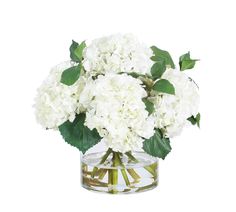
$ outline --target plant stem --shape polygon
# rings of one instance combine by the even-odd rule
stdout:
[[[157,177],[157,170],[156,172],[157,168],[157,163],[154,163],[148,166],[144,167],[147,171],[153,175],[154,179],[158,178]]]
[[[113,154],[113,168],[114,166],[113,173],[113,178],[112,176],[113,181],[113,185],[117,185],[118,181],[118,171],[117,167],[119,164],[118,157],[117,159],[117,155],[114,151]]]
[[[84,172],[87,176],[88,172],[87,174],[88,171],[88,168],[86,164],[82,164],[82,168],[83,174]]]
[[[121,157],[120,159],[120,154],[119,153],[115,153],[117,154],[117,158],[120,166],[122,167],[121,172],[124,180],[127,186],[130,186],[130,182],[126,172],[125,169],[125,167],[123,163],[122,162]]]
[[[99,165],[103,164],[111,153],[112,151],[112,150],[110,147],[102,158],[100,162],[99,161]],[[98,169],[98,167],[94,167],[92,172],[91,177],[94,178],[94,177],[97,173]]]
[[[112,157],[113,165],[114,168],[113,169],[109,169],[108,174],[108,181],[110,182],[108,182],[111,187],[112,187],[110,191],[108,192],[113,194],[117,193],[117,191],[115,187],[118,183],[118,171],[116,167],[118,166],[117,154],[114,151],[113,153],[113,159]]]
[[[98,177],[101,181],[103,179],[107,172],[107,169],[102,169],[101,167],[100,171],[101,169],[99,176]]]
[[[143,167],[151,174],[154,176],[152,177],[156,177],[156,173],[155,170],[152,169],[152,167],[148,166]]]
[[[152,165],[146,166],[143,168],[145,169],[151,174],[152,174],[155,179],[156,177],[156,169],[155,171],[156,167],[153,167],[153,163]],[[137,163],[138,163],[138,160],[133,156],[131,152],[126,152],[128,153],[125,153],[131,160]]]
[[[128,172],[132,178],[136,181],[138,181],[140,178],[140,176],[136,173],[134,169],[127,169]]]
[[[112,184],[112,170],[110,168],[108,171],[108,185],[111,186]]]
[[[125,154],[127,155],[129,159],[130,159],[134,162],[138,163],[138,160],[130,153],[132,152],[126,152]]]
[[[83,183],[89,186],[89,187],[93,186],[100,187],[106,187],[109,185],[106,183],[101,182],[96,179],[93,179],[89,178],[91,179],[84,177],[83,178]]]

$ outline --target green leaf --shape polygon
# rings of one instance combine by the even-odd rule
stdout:
[[[157,61],[156,64],[155,62],[151,68],[151,74],[154,79],[154,80],[160,78],[161,78],[162,74],[165,72],[166,68],[165,61],[163,60],[159,60],[161,61]]]
[[[196,116],[197,117],[192,116],[187,119],[187,120],[191,122],[192,125],[196,125],[197,123],[197,125],[200,129],[200,122],[201,116],[199,112]]]
[[[200,122],[201,116],[199,112],[196,117],[197,125],[200,129]]]
[[[174,84],[171,84],[168,80],[164,79],[161,79],[159,80],[154,84],[153,89],[154,90],[158,92],[160,92],[170,94],[175,95],[175,89],[173,85]]]
[[[160,158],[165,159],[166,155],[171,151],[170,141],[168,138],[164,138],[160,130],[158,128],[155,132],[155,133],[150,139],[146,139],[143,143],[143,147],[144,151],[153,156],[156,157]]]
[[[147,112],[148,110],[149,115],[153,113],[154,109],[154,104],[147,99],[148,98],[143,98],[142,100],[144,103],[146,107]]]
[[[155,55],[150,58],[154,61],[158,61],[163,60],[165,63],[165,65],[169,65],[172,67],[170,68],[175,68],[175,67],[174,63],[170,55],[167,51],[163,50],[160,49],[155,46],[152,46],[151,48],[154,54]]]
[[[194,116],[192,116],[187,119],[187,120],[191,122],[192,125],[195,125],[196,124],[196,120]]]
[[[98,143],[101,139],[96,129],[91,130],[87,127],[84,125],[85,119],[85,114],[78,114],[72,124],[70,121],[66,121],[66,122],[59,126],[59,130],[65,141],[71,145],[77,148],[84,153],[93,146]]]
[[[76,49],[79,45],[78,43],[73,40],[72,39],[72,43],[69,49],[70,51],[70,56],[71,60],[75,62],[79,62],[79,58],[74,54],[76,53],[74,53]]]
[[[82,61],[83,51],[86,46],[86,44],[84,40],[81,44],[79,44],[76,42],[72,40],[72,43],[70,47],[70,57],[72,61],[76,62],[80,62]]]
[[[180,70],[183,71],[188,69],[192,69],[195,65],[196,61],[199,61],[196,59],[191,59],[190,56],[190,52],[189,52],[185,54],[181,56],[180,56],[179,60]]]
[[[79,78],[80,76],[81,68],[82,68],[80,64],[78,66],[74,66],[67,69],[63,71],[62,75],[61,76],[61,80],[60,82],[64,84],[69,86],[74,84]]]
[[[74,52],[77,57],[79,60],[80,61],[82,61],[83,55],[83,51],[86,46],[86,44],[84,40],[75,50]]]

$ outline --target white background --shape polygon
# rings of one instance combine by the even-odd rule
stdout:
[[[235,134],[236,110],[235,98],[236,86],[235,76],[236,42],[235,24],[236,14],[233,0],[215,1],[200,0],[194,1],[188,0],[138,1],[86,0],[82,1],[16,0],[0,0],[0,92],[1,96],[0,111],[0,212],[15,211],[33,212],[51,211],[64,212],[85,211],[202,211],[236,211],[236,138]],[[130,32],[135,34],[143,41],[150,45],[154,44],[169,51],[177,64],[180,55],[190,50],[193,58],[201,59],[195,70],[186,72],[197,81],[200,87],[202,120],[200,130],[194,127],[185,130],[181,137],[172,140],[173,151],[160,165],[160,184],[157,189],[144,193],[133,195],[105,195],[89,192],[80,187],[80,155],[78,150],[64,143],[62,139],[58,133],[44,130],[36,123],[32,107],[36,89],[47,75],[50,68],[54,65],[69,58],[68,49],[72,38],[78,41],[87,40],[109,34]]]

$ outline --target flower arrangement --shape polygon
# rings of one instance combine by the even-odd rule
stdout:
[[[138,175],[133,168],[126,169],[125,164],[130,162],[134,163],[138,162],[133,153],[141,149],[151,156],[164,159],[171,150],[170,139],[180,134],[183,128],[190,123],[199,126],[200,122],[198,87],[195,82],[184,73],[185,70],[193,68],[197,60],[191,58],[189,52],[179,57],[179,71],[175,66],[169,53],[154,46],[150,48],[140,42],[132,35],[127,34],[123,35],[118,34],[96,39],[88,47],[84,41],[80,43],[73,41],[70,47],[70,61],[64,62],[54,67],[47,78],[38,90],[35,102],[36,117],[38,122],[46,129],[59,130],[64,140],[84,153],[99,142],[104,142],[107,147],[107,152],[103,154],[101,159],[88,175],[90,176],[89,180],[96,178],[102,179],[108,173],[108,181],[109,190],[114,192],[117,184],[117,172],[114,168],[110,170],[98,167],[105,164],[109,157],[112,167],[120,167],[122,175],[127,186],[131,185],[128,174],[135,180],[138,181]],[[146,165],[145,169],[155,178],[156,167]],[[99,186],[103,186],[99,183],[94,181]],[[124,160],[126,155],[128,162]]]

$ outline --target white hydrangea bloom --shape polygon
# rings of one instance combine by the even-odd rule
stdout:
[[[88,81],[80,96],[80,104],[87,108],[85,124],[88,128],[92,129],[96,128],[105,143],[115,151],[125,152],[142,147],[143,138],[150,138],[154,133],[154,119],[148,116],[148,113],[145,109],[145,105],[142,100],[142,98],[148,95],[142,86],[141,81],[125,74],[120,75],[111,73],[104,76],[101,75],[95,80]]]
[[[35,109],[36,119],[43,127],[53,129],[57,129],[57,127],[63,123],[68,120],[73,121],[75,117],[76,112],[79,112],[78,105],[78,98],[84,86],[85,82],[84,78],[82,77],[74,84],[72,86],[68,86],[61,83],[60,82],[62,72],[73,65],[70,61],[68,61],[55,66],[52,70],[47,78],[39,88],[35,101],[35,106],[34,104]]]
[[[83,64],[85,69],[91,77],[92,76],[99,74],[124,72],[136,72],[142,74],[150,74],[150,70],[153,63],[150,58],[153,54],[152,50],[148,47],[138,41],[133,35],[128,34],[122,35],[118,34],[94,40],[84,51],[84,59]]]
[[[186,119],[192,116],[196,116],[198,112],[199,102],[199,98],[198,89],[195,83],[189,79],[189,77],[179,70],[167,69],[163,75],[162,78],[169,81],[174,85],[175,89],[175,95],[163,94],[156,95],[152,99],[155,105],[155,111],[154,116],[156,120],[156,127],[164,130],[165,136],[170,138],[180,134],[184,126],[185,126],[190,122]]]

